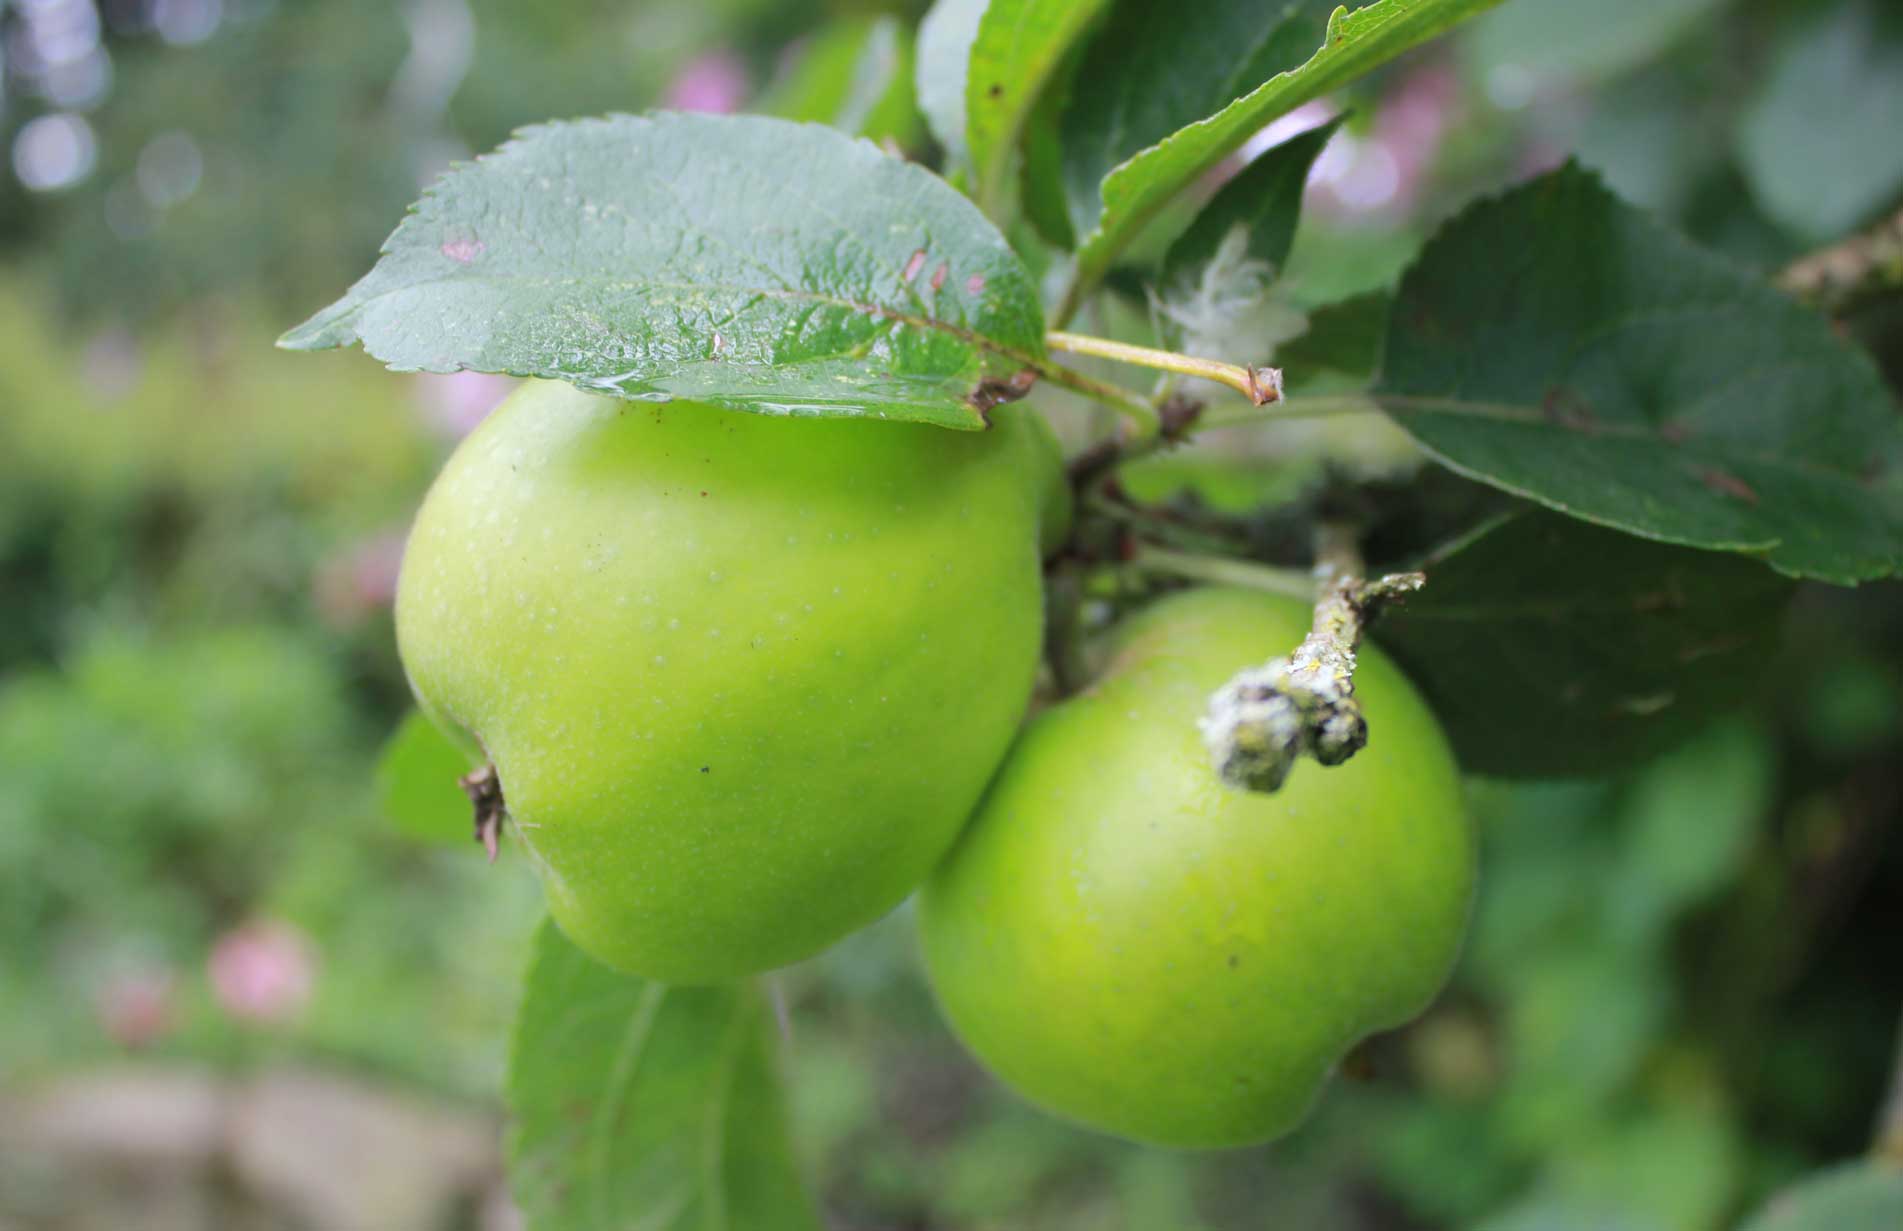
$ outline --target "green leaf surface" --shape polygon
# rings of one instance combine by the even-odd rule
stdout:
[[[1374,632],[1422,689],[1445,725],[1465,769],[1508,778],[1596,773],[1647,759],[1741,697],[1756,681],[1760,664],[1775,642],[1777,622],[1792,585],[1761,564],[1733,555],[1689,550],[1639,539],[1536,509],[1486,526],[1428,563],[1425,589],[1384,615]]]
[[[1397,291],[1377,397],[1392,416],[1440,460],[1465,475],[1582,518],[1662,541],[1760,554],[1782,572],[1845,584],[1891,575],[1903,562],[1899,486],[1903,481],[1903,438],[1895,408],[1874,365],[1816,314],[1614,198],[1592,175],[1570,166],[1466,211],[1434,238]]]
[[[972,398],[982,383],[1018,371],[1042,355],[1042,322],[1034,282],[1003,238],[970,202],[925,170],[829,129],[761,117],[662,114],[577,121],[528,129],[497,151],[449,173],[432,188],[386,243],[379,263],[342,299],[284,337],[282,346],[314,350],[356,342],[397,370],[498,372],[554,378],[629,399],[693,398],[756,413],[907,420],[975,430],[985,423]]]
[[[1719,893],[1736,878],[1775,802],[1774,776],[1779,750],[1761,726],[1736,716],[1717,721],[1633,778],[1621,811],[1626,833],[1620,873],[1623,885],[1614,908],[1622,926],[1639,930],[1652,925],[1660,935],[1671,920]]]
[[[1464,38],[1465,50],[1490,88],[1504,96],[1531,96],[1547,77],[1577,82],[1609,76],[1658,56],[1723,0],[1528,0],[1515,0],[1473,25]]]
[[[1738,1231],[1892,1231],[1903,1225],[1903,1169],[1879,1162],[1846,1164],[1812,1176],[1772,1198],[1760,1211],[1743,1223]]]
[[[509,1146],[509,1177],[530,1231],[818,1231],[820,1224],[802,1189],[790,1148],[767,1008],[752,983],[677,988],[614,972],[577,950],[546,920],[537,935],[513,1045],[506,1095],[514,1120]]]
[[[380,808],[405,834],[431,842],[468,844],[472,843],[473,806],[457,781],[480,764],[420,711],[411,711],[383,747],[374,776]]]
[[[876,141],[890,140],[902,147],[917,145],[923,128],[914,93],[913,50],[909,35],[895,17],[837,20],[811,39],[793,66],[774,84],[755,110],[794,121],[822,123]]]
[[[1085,60],[1085,46],[1074,47],[1052,74],[1025,121],[1019,168],[1019,208],[1041,237],[1052,246],[1066,251],[1075,247],[1077,237],[1070,220],[1063,179],[1062,117],[1067,109],[1079,69]]]
[[[1903,196],[1903,138],[1896,127],[1903,114],[1903,7],[1890,0],[1847,0],[1830,9],[1783,46],[1737,128],[1739,159],[1756,198],[1770,215],[1813,242],[1837,238]]]
[[[966,153],[967,88],[971,51],[989,0],[936,0],[919,25],[916,77],[916,93],[931,132],[946,152],[945,166],[947,178],[959,179],[968,161]]]
[[[996,214],[1011,166],[1012,155],[1042,91],[1073,46],[1106,5],[1107,0],[990,0],[983,12],[969,50],[966,89],[965,149],[973,170],[975,197]]]
[[[1174,198],[1269,122],[1355,79],[1500,0],[1379,0],[1350,12],[1319,0],[1295,0],[1266,6],[1254,0],[1215,0],[1193,5],[1157,5],[1145,0],[1121,0],[1092,44],[1065,122],[1066,185],[1080,242],[1074,289],[1058,319],[1062,320],[1144,227]]]
[[[1248,256],[1279,272],[1284,266],[1294,238],[1310,169],[1341,123],[1338,118],[1292,138],[1260,155],[1217,192],[1165,255],[1165,281],[1177,282],[1209,262],[1227,235],[1237,226],[1246,229]]]
[[[1309,313],[1307,331],[1276,348],[1275,361],[1284,369],[1287,388],[1292,396],[1310,389],[1342,386],[1365,387],[1377,374],[1393,300],[1387,291],[1373,291],[1319,307]]]

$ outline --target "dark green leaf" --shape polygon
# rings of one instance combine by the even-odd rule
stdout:
[[[1170,201],[1270,121],[1365,74],[1408,49],[1495,4],[1500,0],[1377,0],[1350,13],[1327,0],[1299,0],[1269,7],[1252,0],[1214,0],[1192,5],[1161,5],[1145,0],[1121,0],[1091,47],[1065,122],[1066,186],[1081,243],[1071,310],[1079,292],[1093,288],[1124,248]]]
[[[918,144],[923,124],[914,96],[912,47],[909,36],[896,18],[888,17],[869,19],[845,19],[828,26],[805,46],[793,67],[768,91],[756,110],[795,121],[822,123],[876,141],[890,140],[902,147]]]
[[[1393,296],[1378,290],[1326,305],[1309,313],[1307,331],[1277,348],[1274,359],[1284,370],[1288,388],[1292,394],[1324,384],[1365,386],[1376,375],[1388,326]]]
[[[1464,213],[1435,238],[1403,281],[1394,306],[1378,396],[1387,410],[1428,449],[1461,473],[1582,518],[1668,542],[1761,554],[1782,572],[1843,583],[1888,576],[1903,563],[1897,484],[1903,481],[1903,431],[1875,366],[1817,315],[1615,199],[1589,174],[1571,166]]]
[[[1791,586],[1787,580],[1749,559],[1662,545],[1531,509],[1484,528],[1429,563],[1427,587],[1381,619],[1375,636],[1408,669],[1446,726],[1464,767],[1504,777],[1589,774],[1646,759],[1735,701],[1753,685]]]
[[[973,171],[975,197],[995,214],[1006,185],[1011,159],[1032,109],[1071,47],[1095,19],[1108,0],[988,0],[969,49],[967,87],[966,149]]]
[[[969,399],[982,382],[1015,372],[1042,354],[1042,325],[1035,285],[1016,256],[974,206],[928,172],[826,128],[759,117],[661,114],[588,120],[536,128],[438,182],[391,237],[377,266],[340,301],[284,337],[285,347],[313,349],[357,342],[398,370],[502,372],[562,379],[600,392],[638,399],[699,398],[734,409],[779,414],[889,418],[978,430],[984,418]]]
[[[1301,211],[1304,190],[1310,169],[1341,122],[1336,119],[1295,137],[1263,153],[1223,186],[1200,212],[1190,227],[1170,248],[1164,262],[1166,280],[1174,281],[1192,273],[1212,258],[1227,235],[1236,227],[1243,227],[1248,235],[1247,255],[1279,272],[1287,259]]]
[[[1903,194],[1903,144],[1893,119],[1903,115],[1903,7],[1890,0],[1847,0],[1814,22],[1802,35],[1786,44],[1747,110],[1738,131],[1740,160],[1757,197],[1769,214],[1815,242],[1839,237]]]
[[[1517,0],[1473,25],[1465,44],[1490,88],[1509,94],[1531,95],[1545,78],[1558,77],[1574,81],[1605,76],[1653,59],[1723,0],[1594,0],[1584,5],[1577,0]]]
[[[710,1228],[756,1231],[817,1231],[820,1225],[804,1193],[791,1156],[767,1010],[752,984],[676,988],[611,971],[574,948],[549,921],[539,931],[515,1034],[506,1091],[514,1120],[509,1149],[511,1184],[530,1231],[699,1231]]]
[[[971,50],[989,0],[937,0],[919,25],[916,94],[932,133],[946,152],[946,174],[955,180],[962,176],[966,164],[967,84]]]
[[[1740,1231],[1893,1231],[1903,1224],[1903,1170],[1880,1162],[1846,1164],[1818,1174],[1777,1195],[1741,1226]]]
[[[385,744],[376,771],[376,788],[381,809],[406,834],[432,842],[471,844],[473,818],[471,802],[457,781],[480,763],[454,742],[421,712],[412,710]]]
[[[1076,237],[1070,221],[1064,188],[1061,118],[1068,105],[1077,74],[1084,60],[1084,48],[1074,48],[1053,74],[1025,122],[1019,173],[1019,206],[1024,215],[1049,244],[1065,250],[1075,247]]]

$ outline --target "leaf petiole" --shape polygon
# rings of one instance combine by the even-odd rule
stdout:
[[[1051,350],[1109,360],[1175,374],[1202,378],[1223,384],[1243,394],[1257,407],[1281,401],[1283,387],[1281,370],[1270,367],[1249,367],[1157,349],[1122,343],[1095,336],[1050,330],[1045,336],[1045,345]]]

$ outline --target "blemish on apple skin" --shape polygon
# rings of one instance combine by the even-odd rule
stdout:
[[[456,238],[444,242],[440,249],[443,255],[461,264],[468,264],[485,251],[485,247],[478,239]]]

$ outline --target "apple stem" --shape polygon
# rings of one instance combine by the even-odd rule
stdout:
[[[1355,528],[1326,520],[1316,530],[1315,609],[1310,633],[1292,653],[1239,673],[1212,696],[1207,715],[1198,723],[1220,778],[1234,788],[1267,793],[1279,790],[1300,755],[1307,754],[1326,767],[1344,763],[1367,743],[1367,725],[1353,692],[1356,649],[1365,626],[1381,605],[1419,589],[1426,577],[1418,572],[1392,574],[1371,581],[1366,578]]]
[[[474,838],[485,850],[490,864],[495,864],[498,855],[500,834],[507,812],[499,777],[493,764],[487,764],[458,779],[458,783],[470,800],[474,811]]]

